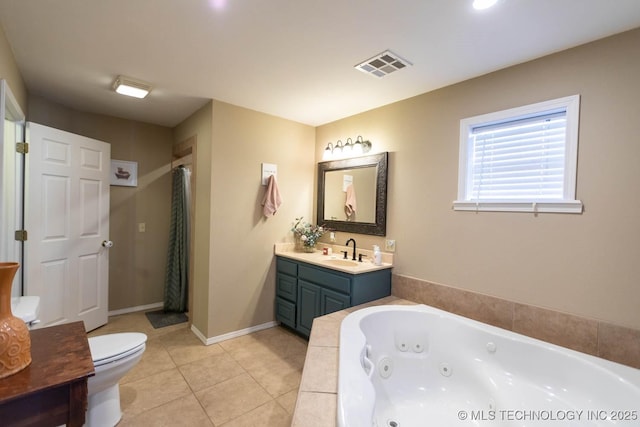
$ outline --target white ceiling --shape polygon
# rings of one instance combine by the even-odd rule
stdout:
[[[29,92],[77,109],[174,127],[211,98],[315,126],[407,98],[483,74],[640,26],[640,0],[502,0],[493,8],[479,13],[472,9],[470,0],[65,0],[0,0],[0,19]],[[380,79],[357,71],[352,67],[388,48],[415,65]],[[111,90],[112,81],[120,74],[148,81],[155,87],[145,100],[122,97]]]

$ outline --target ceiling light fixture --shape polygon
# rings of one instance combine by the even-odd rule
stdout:
[[[474,0],[473,5],[474,9],[479,10],[483,10],[491,7],[497,3],[497,0]]]
[[[144,98],[148,95],[152,88],[150,84],[140,81],[129,78],[128,77],[118,76],[115,81],[113,85],[113,89],[118,93],[124,95],[139,98]]]
[[[388,50],[387,50],[355,66],[355,68],[365,73],[373,75],[380,78],[385,76],[393,72],[412,65],[410,62],[402,58],[396,54]]]

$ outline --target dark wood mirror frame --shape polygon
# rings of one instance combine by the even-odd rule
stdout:
[[[318,163],[317,215],[317,223],[322,225],[332,230],[372,235],[382,236],[386,236],[387,187],[388,165],[388,152],[354,158],[322,162]],[[375,223],[324,220],[325,186],[325,173],[337,170],[360,168],[365,168],[368,167],[376,167],[376,182]]]

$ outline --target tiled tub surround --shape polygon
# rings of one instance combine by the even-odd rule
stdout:
[[[640,369],[640,331],[608,323],[543,308],[528,305],[432,283],[409,277],[393,274],[392,279],[392,296],[428,305],[534,338]]]
[[[350,313],[368,306],[391,304],[409,305],[422,303],[525,335],[640,369],[640,331],[546,309],[530,306],[399,275],[392,275],[392,296],[316,318],[313,323],[292,424],[297,427],[330,427],[336,425],[339,334],[341,321]]]
[[[339,331],[342,320],[350,313],[364,307],[387,304],[416,304],[410,301],[403,300],[393,296],[385,298],[319,317],[314,319],[307,350],[303,372],[292,422],[292,427],[329,427],[336,426],[339,341]]]

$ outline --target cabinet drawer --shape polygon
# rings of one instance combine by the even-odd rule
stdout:
[[[282,323],[292,328],[296,328],[296,305],[279,297],[276,297],[276,319]]]
[[[349,278],[323,270],[300,265],[299,268],[299,277],[303,279],[343,293],[350,293],[350,285],[351,281]]]
[[[298,264],[294,262],[281,258],[277,258],[277,271],[293,276],[297,276],[298,272]]]
[[[277,275],[277,282],[276,295],[283,298],[295,303],[296,301],[297,290],[296,289],[297,279],[294,277],[285,274],[279,273]]]

